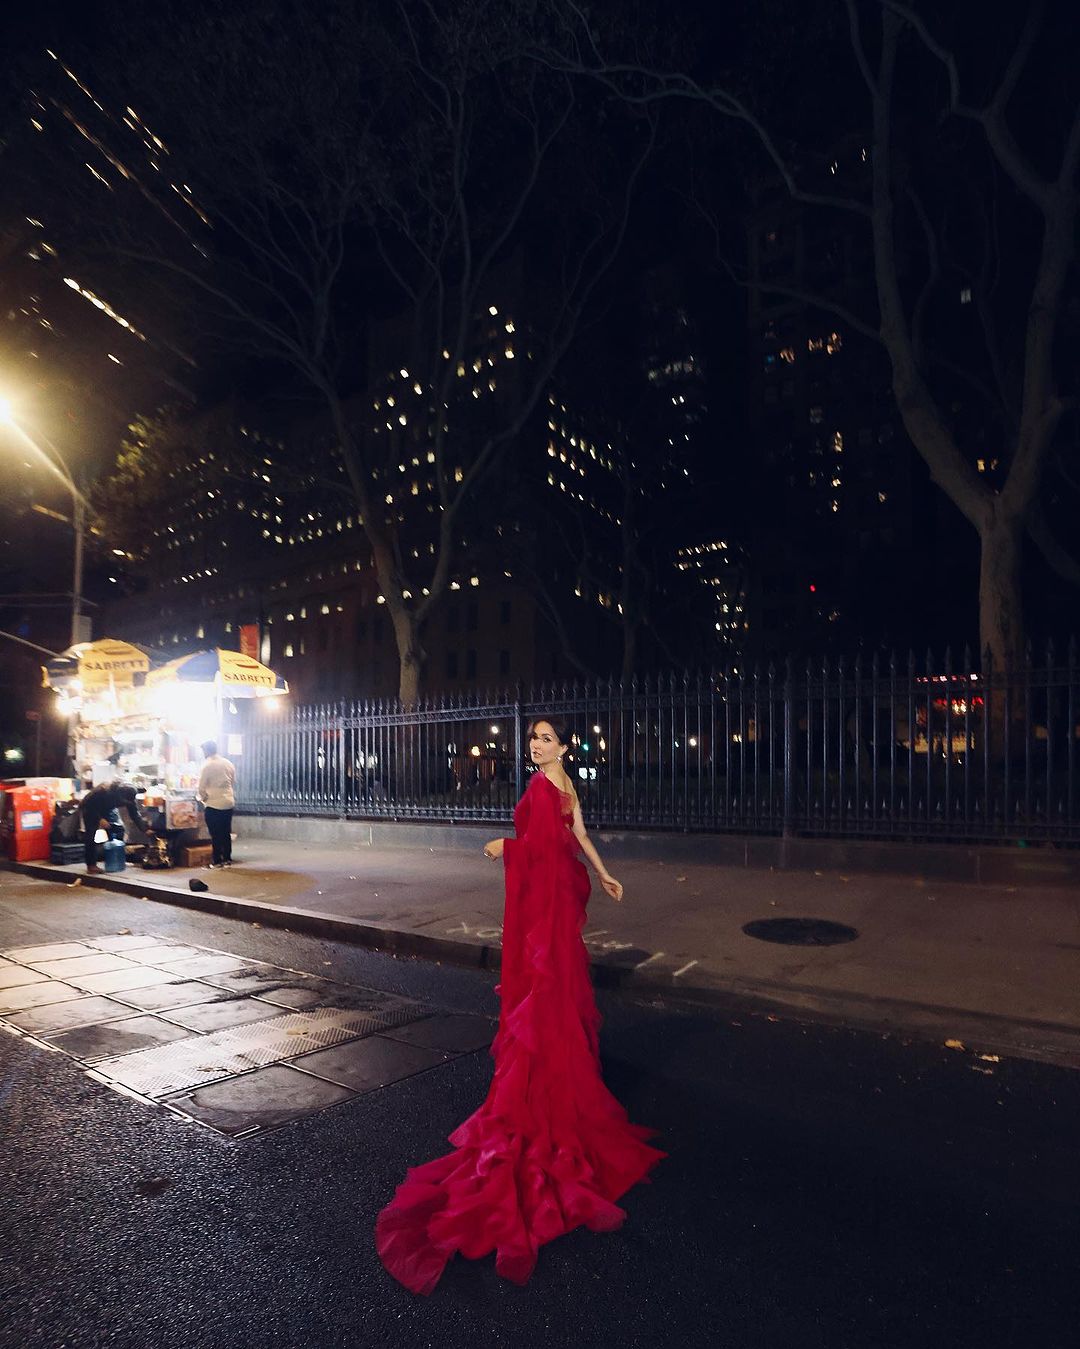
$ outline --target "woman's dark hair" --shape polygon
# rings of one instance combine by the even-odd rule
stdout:
[[[201,747],[205,757],[210,757],[217,754],[218,747],[216,742],[212,740],[206,740]]]
[[[571,745],[573,730],[572,725],[568,718],[562,716],[545,714],[532,718],[527,726],[526,739],[531,740],[536,726],[541,722],[545,722],[551,726],[560,745],[567,746]]]

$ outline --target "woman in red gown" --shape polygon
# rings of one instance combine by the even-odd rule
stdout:
[[[385,1268],[412,1292],[430,1294],[454,1253],[475,1259],[495,1250],[497,1274],[523,1285],[530,1276],[541,1245],[582,1225],[594,1231],[613,1231],[626,1216],[615,1202],[665,1155],[645,1142],[653,1132],[628,1122],[626,1112],[602,1082],[598,1050],[599,1019],[589,979],[587,954],[581,938],[591,882],[577,854],[580,844],[611,899],[622,900],[622,884],[610,876],[585,831],[575,792],[560,763],[570,741],[567,726],[554,716],[529,726],[529,754],[537,769],[514,813],[515,839],[496,839],[485,846],[485,856],[504,859],[506,889],[498,1033],[492,1046],[495,1074],[485,1103],[449,1137],[456,1151],[411,1170],[377,1220],[376,1245]]]

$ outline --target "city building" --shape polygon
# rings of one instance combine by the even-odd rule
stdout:
[[[713,539],[706,542],[682,547],[677,550],[675,565],[678,571],[687,575],[703,587],[709,598],[709,610],[715,635],[710,642],[715,653],[712,665],[725,669],[737,666],[749,646],[749,609],[747,604],[750,581],[748,552],[737,540]]]
[[[675,591],[696,598],[673,564],[672,541],[684,525],[692,427],[701,414],[700,376],[688,359],[677,369],[669,356],[663,365],[641,363],[634,376],[657,412],[625,422],[580,367],[557,376],[493,460],[490,472],[459,513],[455,568],[425,631],[425,691],[450,693],[479,685],[529,684],[583,673],[620,674],[627,630],[636,623],[645,635],[632,648],[639,661],[664,662],[640,606],[668,614]],[[356,501],[325,415],[275,412],[272,400],[255,405],[233,401],[201,414],[183,415],[160,434],[147,462],[155,465],[154,509],[139,513],[126,540],[128,594],[110,605],[104,620],[127,638],[169,651],[248,642],[306,700],[386,696],[397,691],[398,660],[394,634]],[[441,526],[440,467],[452,488],[461,484],[484,437],[512,420],[530,394],[528,328],[513,301],[498,293],[476,318],[469,357],[455,362],[438,436],[436,390],[408,364],[410,329],[401,319],[371,325],[366,392],[349,401],[345,410],[385,522],[395,531],[403,575],[421,599],[434,570]]]
[[[855,313],[875,313],[869,232],[864,223],[792,201],[781,183],[759,183],[746,222],[748,271],[747,338],[747,419],[751,452],[757,465],[750,619],[755,651],[770,655],[851,645],[852,640],[906,640],[911,630],[927,538],[933,536],[936,512],[927,477],[903,429],[892,393],[889,364],[882,347],[807,298],[817,294]],[[855,140],[845,143],[828,163],[803,166],[804,175],[817,173],[822,189],[864,194],[869,166],[867,147]]]

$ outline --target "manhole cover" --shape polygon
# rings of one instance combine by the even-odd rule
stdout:
[[[779,944],[810,946],[821,946],[846,943],[855,940],[858,936],[857,930],[849,926],[827,920],[800,918],[778,918],[751,921],[741,929],[745,934],[756,939]]]

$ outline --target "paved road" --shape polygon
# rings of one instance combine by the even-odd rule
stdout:
[[[1080,1165],[1075,1142],[1080,1077],[1066,1069],[1023,1061],[988,1062],[963,1051],[751,1014],[716,1015],[656,998],[649,1002],[603,996],[605,1072],[635,1119],[658,1126],[672,1157],[627,1202],[629,1221],[617,1235],[576,1234],[543,1250],[535,1278],[524,1290],[499,1282],[490,1262],[455,1262],[431,1299],[414,1299],[385,1277],[371,1247],[373,1218],[408,1165],[441,1152],[446,1134],[480,1101],[491,1071],[485,1054],[470,1054],[244,1142],[229,1140],[91,1081],[70,1058],[0,1034],[0,1154],[5,1159],[0,1219],[2,1343],[36,1349],[358,1346],[710,1346],[769,1347],[1075,1346],[1080,1310],[1075,1273]],[[230,952],[478,1016],[494,1010],[491,975],[412,962],[117,895],[90,894],[0,877],[0,949],[135,931]]]

